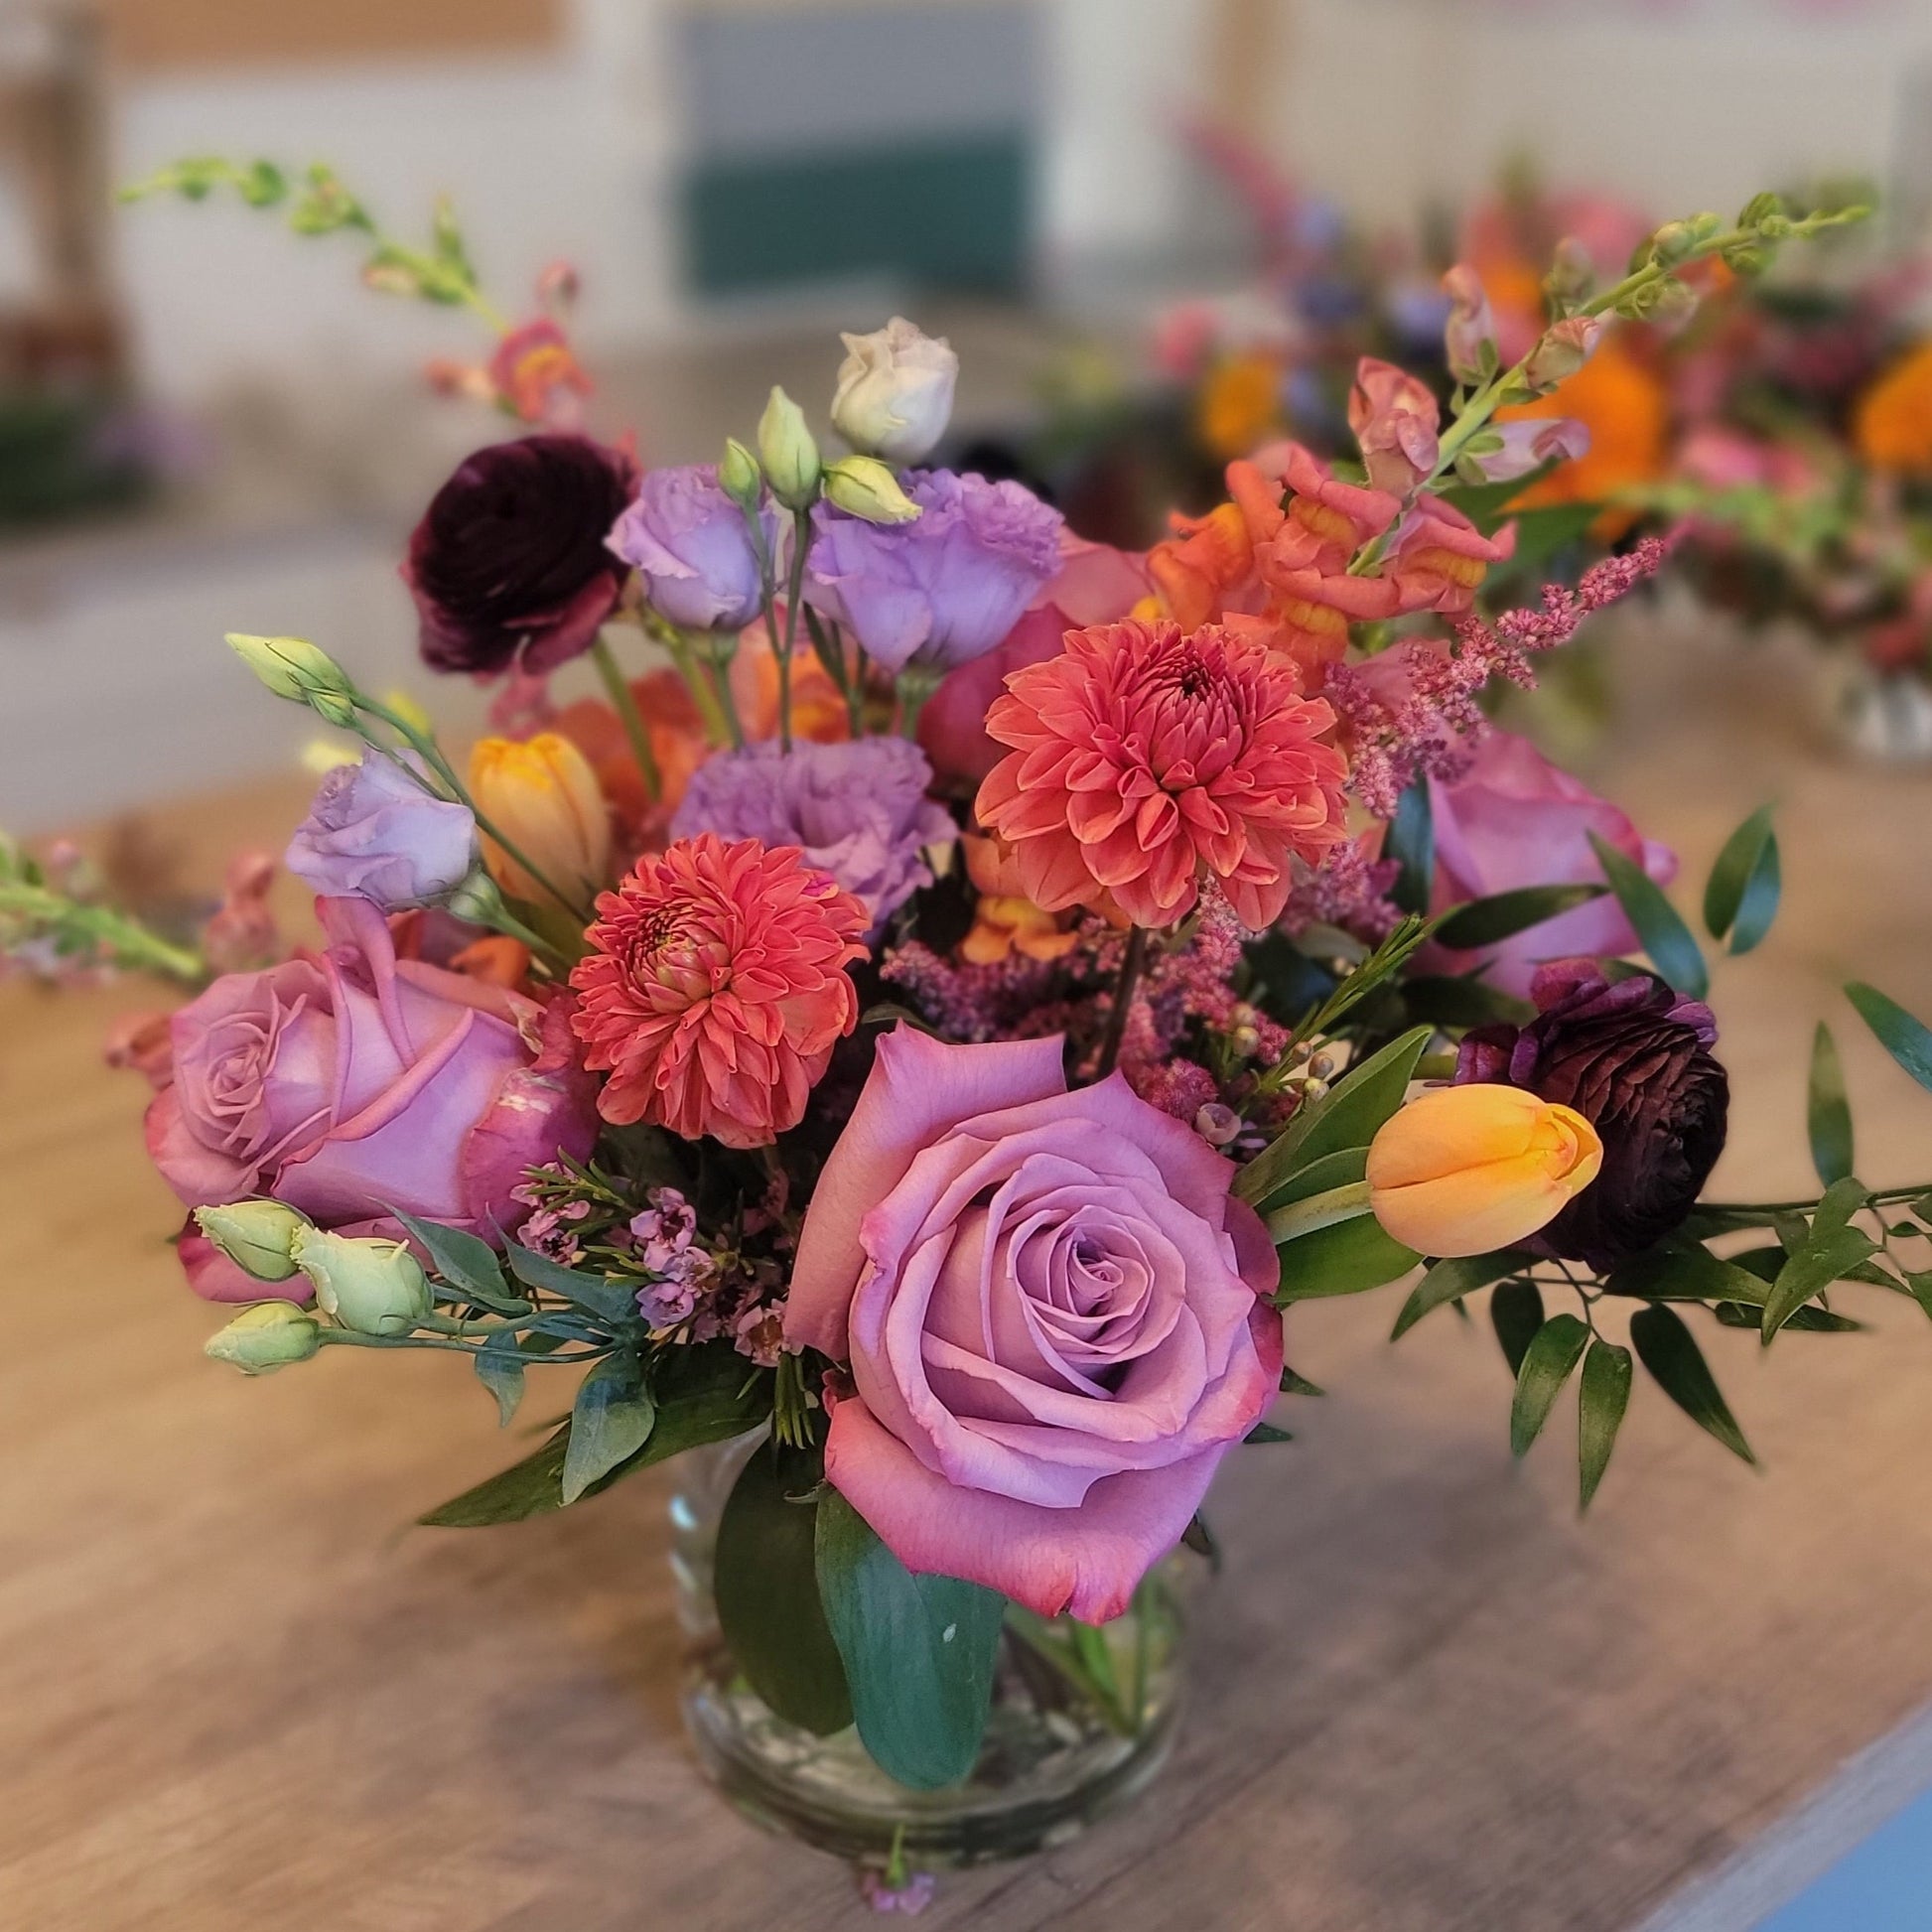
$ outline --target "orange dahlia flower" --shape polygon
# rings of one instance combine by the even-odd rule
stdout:
[[[616,891],[602,895],[587,939],[593,951],[574,968],[570,981],[581,1001],[572,1021],[590,1068],[611,1073],[597,1103],[604,1118],[620,1125],[644,1120],[691,1140],[707,1134],[736,1149],[767,1145],[802,1118],[810,1089],[824,1073],[836,1041],[856,1026],[858,996],[845,967],[863,957],[870,914],[860,900],[805,864],[798,847],[768,848],[752,839],[729,845],[707,833],[640,860]]]
[[[1253,930],[1270,926],[1285,908],[1294,858],[1312,861],[1343,836],[1343,758],[1323,737],[1334,721],[1327,703],[1303,698],[1295,667],[1255,640],[1215,625],[1184,636],[1175,622],[1127,621],[1067,633],[1061,655],[1014,673],[987,718],[988,734],[1012,750],[985,779],[976,801],[980,822],[1012,845],[1015,869],[1027,897],[1046,910],[1103,902],[1108,892],[1136,925],[1169,925],[1193,908],[1202,875],[1219,879],[1239,919]]]

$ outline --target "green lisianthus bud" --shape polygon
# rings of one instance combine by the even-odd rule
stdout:
[[[757,460],[749,449],[735,438],[728,438],[723,458],[718,467],[718,481],[727,495],[743,509],[749,512],[757,509],[762,486],[762,477]]]
[[[453,891],[445,902],[446,908],[456,917],[478,924],[492,925],[502,916],[504,909],[503,894],[484,866],[477,865]]]
[[[875,458],[852,455],[830,465],[824,473],[824,492],[831,502],[845,511],[878,525],[903,524],[921,516],[921,508],[906,495],[890,466]]]
[[[206,1238],[252,1279],[270,1283],[285,1281],[299,1273],[290,1251],[296,1236],[311,1224],[303,1214],[279,1201],[263,1198],[195,1209],[194,1218]]]
[[[348,729],[354,726],[353,684],[338,663],[316,645],[298,637],[270,637],[227,632],[225,641],[273,694],[305,704],[334,725]]]
[[[263,1375],[314,1356],[321,1347],[321,1325],[306,1310],[286,1301],[268,1301],[248,1307],[205,1344],[205,1355],[225,1362],[250,1375]]]
[[[816,497],[821,472],[820,454],[801,410],[780,387],[773,387],[758,428],[758,451],[767,482],[778,500],[792,510],[805,510]]]
[[[405,1335],[433,1311],[433,1298],[422,1269],[404,1242],[365,1237],[348,1237],[310,1227],[296,1238],[291,1252],[297,1265],[315,1287],[319,1307],[346,1328],[374,1335]]]

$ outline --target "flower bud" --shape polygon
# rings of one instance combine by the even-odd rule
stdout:
[[[247,1308],[204,1345],[207,1357],[228,1363],[249,1375],[263,1375],[314,1356],[321,1347],[321,1326],[309,1312],[288,1301],[268,1301]]]
[[[1491,1253],[1524,1240],[1554,1218],[1599,1173],[1603,1147],[1592,1125],[1577,1111],[1518,1088],[1496,1083],[1428,1089],[1389,1117],[1370,1145],[1366,1167],[1372,1212],[1391,1238],[1431,1258]]]
[[[501,892],[485,868],[480,867],[471,872],[454,890],[445,901],[446,909],[456,917],[475,924],[492,925],[503,911],[504,903]]]
[[[348,1237],[310,1227],[298,1234],[291,1250],[296,1264],[315,1287],[318,1305],[344,1326],[361,1333],[383,1335],[406,1334],[433,1311],[433,1298],[421,1266],[403,1242],[364,1237]]]
[[[773,387],[758,428],[758,453],[771,489],[780,502],[793,510],[807,509],[816,496],[821,469],[819,452],[801,410],[780,387]]]
[[[224,640],[273,694],[307,705],[332,724],[348,729],[354,725],[353,684],[333,658],[312,643],[296,637],[270,637],[228,632]]]
[[[1442,285],[1451,304],[1445,328],[1445,345],[1449,372],[1458,383],[1473,384],[1486,380],[1495,370],[1497,355],[1494,315],[1477,271],[1467,263],[1457,263],[1443,276]]]
[[[273,1199],[252,1199],[230,1204],[198,1207],[193,1215],[206,1239],[251,1278],[268,1283],[286,1281],[299,1272],[289,1250],[298,1233],[310,1225],[306,1217],[293,1208]]]
[[[872,457],[852,456],[831,464],[824,473],[824,488],[827,498],[836,506],[871,523],[883,525],[902,524],[917,519],[921,508],[904,493],[890,466]]]
[[[840,368],[831,413],[834,426],[854,450],[901,465],[916,463],[929,454],[943,435],[951,414],[959,359],[945,340],[928,338],[912,324],[896,315],[885,327],[866,335],[842,334],[847,354]]]
[[[1606,327],[1600,318],[1578,315],[1553,324],[1535,346],[1525,364],[1524,378],[1535,394],[1549,393],[1582,368],[1593,352]]]
[[[1574,304],[1587,299],[1595,285],[1595,266],[1587,248],[1578,237],[1566,236],[1559,240],[1555,250],[1552,265],[1542,284],[1546,293],[1557,304]]]
[[[1667,265],[1682,261],[1696,245],[1697,237],[1690,221],[1684,220],[1673,220],[1658,228],[1651,238],[1655,260]]]
[[[749,512],[757,510],[762,487],[762,477],[756,458],[737,438],[727,438],[725,453],[717,470],[718,483],[728,496],[744,510]]]
[[[480,835],[485,863],[502,892],[514,898],[533,901],[542,898],[543,888],[522,864],[525,859],[560,889],[585,888],[594,893],[608,884],[612,844],[609,808],[590,763],[572,742],[556,733],[540,733],[524,742],[484,737],[472,750],[468,778],[480,815],[497,827],[518,850],[514,858],[485,833]]]

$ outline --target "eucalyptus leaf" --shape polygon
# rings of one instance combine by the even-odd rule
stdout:
[[[759,1444],[745,1463],[720,1516],[714,1561],[714,1589],[721,1631],[733,1658],[759,1697],[782,1720],[826,1736],[853,1723],[853,1709],[840,1656],[827,1624],[817,1583],[815,1551],[817,1511],[824,1475],[822,1453]]]
[[[1441,1307],[1486,1287],[1529,1265],[1533,1258],[1519,1250],[1504,1250],[1478,1256],[1456,1257],[1432,1263],[1400,1311],[1391,1333],[1391,1340],[1399,1339],[1428,1313]]]
[[[577,1500],[592,1483],[631,1457],[646,1443],[656,1420],[656,1404],[644,1384],[638,1358],[626,1352],[611,1356],[593,1366],[581,1383],[573,1406],[566,1456],[561,1479],[561,1501],[566,1505]]]
[[[1813,1163],[1822,1184],[1827,1186],[1849,1177],[1854,1172],[1854,1131],[1842,1066],[1833,1035],[1827,1024],[1821,1021],[1816,1029],[1809,1074],[1807,1113],[1808,1132]]]
[[[599,1274],[569,1269],[545,1256],[512,1242],[506,1250],[511,1271],[522,1284],[565,1298],[605,1321],[621,1327],[641,1325],[633,1290]]]
[[[1638,1357],[1664,1393],[1701,1427],[1747,1463],[1757,1460],[1726,1405],[1692,1334],[1674,1310],[1660,1304],[1642,1309],[1631,1320],[1630,1335]]]
[[[1587,1511],[1600,1483],[1628,1403],[1634,1371],[1629,1350],[1598,1337],[1592,1340],[1584,1361],[1580,1384],[1579,1429],[1580,1508]]]
[[[492,1336],[475,1358],[475,1369],[479,1379],[494,1398],[497,1406],[499,1428],[506,1428],[515,1416],[524,1394],[525,1369],[513,1337],[500,1334]]]
[[[437,1276],[477,1305],[500,1313],[526,1312],[530,1304],[513,1294],[504,1279],[497,1253],[479,1236],[391,1208],[389,1212],[430,1255]]]
[[[1636,863],[1591,831],[1588,837],[1610,886],[1659,975],[1678,991],[1702,1000],[1709,991],[1708,971],[1697,941],[1661,890]]]
[[[1547,1318],[1532,1337],[1519,1364],[1510,1420],[1510,1444],[1513,1456],[1522,1457],[1537,1439],[1566,1380],[1578,1365],[1591,1337],[1588,1327],[1575,1315],[1565,1312]]]
[[[1509,1280],[1498,1286],[1490,1301],[1490,1318],[1513,1378],[1519,1375],[1532,1341],[1544,1324],[1544,1309],[1540,1290],[1533,1281]]]
[[[967,1775],[977,1757],[988,1718],[1006,1600],[997,1592],[961,1580],[909,1573],[845,1498],[829,1486],[819,1497],[816,1530],[816,1572],[825,1617],[844,1666],[859,1734],[868,1751],[888,1776],[915,1790],[939,1789]]]
[[[1435,940],[1453,950],[1475,950],[1529,930],[1605,895],[1606,887],[1588,883],[1527,887],[1468,901],[1449,912],[1436,928]]]
[[[1848,998],[1894,1060],[1921,1085],[1932,1090],[1932,1033],[1908,1012],[1867,983],[1852,982],[1845,987]]]

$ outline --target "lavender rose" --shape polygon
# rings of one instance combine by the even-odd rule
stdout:
[[[954,842],[958,830],[948,811],[925,796],[933,773],[923,754],[910,742],[894,736],[828,744],[800,742],[786,755],[770,742],[716,755],[696,771],[672,823],[674,839],[712,831],[729,842],[752,837],[768,846],[797,845],[806,859],[867,904],[875,934],[888,916],[933,877],[922,855],[925,848]]]
[[[850,1363],[853,1392],[834,1398],[826,1454],[827,1477],[911,1571],[959,1577],[1000,1590],[1038,1613],[1101,1621],[1123,1613],[1145,1572],[1180,1538],[1224,1453],[1265,1411],[1279,1387],[1281,1318],[1265,1299],[1278,1281],[1277,1259],[1257,1216],[1228,1192],[1236,1169],[1179,1122],[1139,1100],[1119,1077],[1067,1092],[1058,1038],[951,1046],[903,1027],[881,1040],[873,1072],[819,1181],[801,1234],[785,1325],[786,1340]]]
[[[936,670],[949,670],[990,650],[1003,639],[1060,566],[1061,516],[1017,483],[941,471],[910,472],[900,481],[922,514],[908,523],[880,526],[821,503],[812,510],[816,537],[807,562],[804,601],[849,628],[872,658],[896,674],[913,660]]]
[[[434,797],[391,758],[370,749],[357,764],[339,766],[324,776],[308,815],[292,837],[283,863],[327,897],[362,897],[389,911],[427,904],[447,897],[470,873],[477,859],[474,817],[467,806]]]
[[[716,465],[656,469],[645,474],[635,499],[618,519],[609,536],[610,550],[639,572],[649,604],[671,623],[693,629],[740,629],[755,621],[761,607],[761,574],[744,513],[720,485]],[[759,513],[768,554],[779,555],[779,519],[768,504]]]
[[[632,494],[638,471],[628,455],[578,435],[537,435],[481,449],[466,459],[440,488],[412,535],[402,572],[419,609],[422,655],[434,668],[495,676],[516,666],[534,673],[549,671],[588,649],[621,595],[626,573],[604,541]]]
[[[1581,1260],[1601,1273],[1676,1230],[1693,1206],[1725,1144],[1728,1097],[1726,1072],[1710,1052],[1717,1031],[1711,1010],[1645,973],[1608,983],[1592,960],[1565,960],[1540,969],[1530,989],[1540,1015],[1522,1029],[1499,1025],[1471,1032],[1460,1044],[1455,1081],[1507,1083],[1576,1109],[1595,1128],[1604,1150],[1598,1177],[1524,1246],[1548,1255]]]
[[[269,1194],[337,1232],[401,1234],[388,1212],[396,1207],[493,1239],[524,1217],[513,1193],[528,1169],[565,1154],[586,1158],[597,1133],[594,1083],[572,1056],[568,1001],[543,1009],[494,985],[396,956],[387,922],[366,898],[324,898],[318,905],[330,943],[321,957],[297,957],[261,972],[224,976],[172,1018],[173,1081],[151,1103],[145,1124],[149,1158],[190,1208]],[[211,1300],[258,1300],[262,1291],[197,1233],[192,1224],[179,1250],[195,1291]]]

